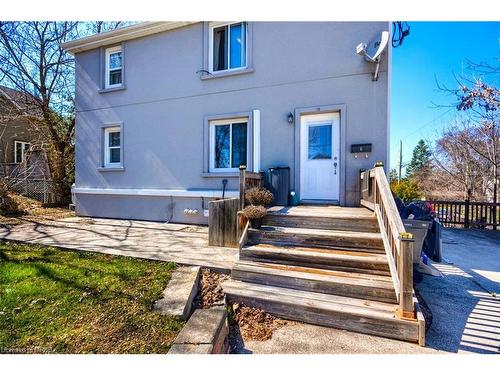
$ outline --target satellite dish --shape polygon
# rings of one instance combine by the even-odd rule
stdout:
[[[365,57],[365,60],[372,63],[376,63],[376,69],[373,75],[373,81],[377,81],[380,63],[381,55],[387,46],[389,39],[389,31],[383,31],[380,35],[369,43],[361,43],[357,45],[356,50],[357,54]]]
[[[371,41],[366,47],[365,52],[365,57],[368,61],[375,62],[379,61],[380,56],[386,47],[388,43],[389,39],[389,31],[383,31],[380,36]]]

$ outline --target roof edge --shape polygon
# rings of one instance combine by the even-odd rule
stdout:
[[[198,22],[186,21],[163,21],[159,22],[145,22],[128,26],[78,39],[66,42],[61,44],[61,47],[69,53],[73,55],[77,53],[86,51],[104,46],[122,42],[122,41],[134,39],[190,25]]]

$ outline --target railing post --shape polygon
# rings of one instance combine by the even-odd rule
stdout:
[[[246,183],[245,179],[246,179],[245,175],[246,167],[245,165],[240,165],[239,168],[239,209],[242,210],[245,206],[245,191]]]
[[[465,214],[464,221],[464,226],[465,228],[469,228],[470,224],[469,218],[470,202],[471,189],[468,189],[467,194],[467,196],[465,202],[465,211],[464,216]]]
[[[402,233],[399,238],[400,244],[400,252],[398,258],[398,270],[400,283],[399,298],[398,317],[406,319],[415,319],[415,311],[413,299],[413,249],[414,241],[412,233]]]

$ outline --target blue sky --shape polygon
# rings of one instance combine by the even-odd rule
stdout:
[[[401,46],[393,50],[393,68],[391,102],[391,168],[398,166],[399,152],[399,140],[403,139],[403,164],[411,159],[412,150],[420,138],[431,140],[436,138],[437,132],[444,127],[454,117],[456,112],[447,108],[436,108],[434,104],[448,105],[453,102],[453,98],[438,90],[435,80],[450,87],[457,87],[454,75],[471,75],[467,68],[467,59],[477,62],[483,61],[500,64],[500,22],[409,22],[411,29],[410,34]],[[495,79],[500,84],[500,76]]]

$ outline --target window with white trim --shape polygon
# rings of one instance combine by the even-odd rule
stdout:
[[[30,143],[21,141],[14,141],[14,162],[17,163],[21,163],[25,161],[26,155],[29,149],[30,145]]]
[[[210,72],[217,72],[238,69],[242,69],[247,67],[247,22],[227,23],[214,22],[210,24],[209,30],[210,34],[209,39],[209,68]]]
[[[108,127],[104,129],[104,168],[111,168],[122,167],[121,132],[121,127]]]
[[[122,50],[121,46],[105,49],[105,88],[113,88],[122,86],[123,80],[123,67]]]
[[[234,118],[236,119],[213,120],[209,122],[210,132],[210,149],[209,172],[230,172],[237,171],[240,165],[247,165],[248,153],[248,118]]]

